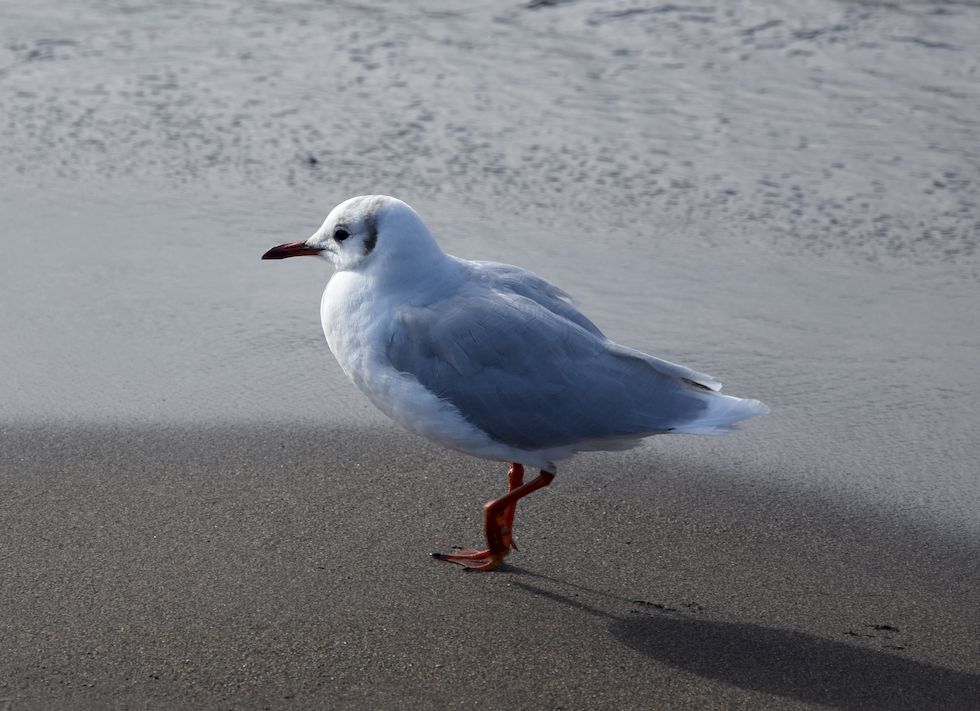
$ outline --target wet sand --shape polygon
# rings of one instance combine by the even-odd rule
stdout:
[[[497,574],[479,575],[427,558],[428,551],[477,543],[480,504],[504,485],[500,466],[459,458],[391,429],[290,428],[4,428],[2,450],[4,643],[0,652],[0,695],[15,709],[178,708],[796,709],[815,708],[912,710],[974,708],[980,691],[976,649],[976,542],[907,524],[862,507],[739,476],[752,462],[710,464],[663,446],[616,458],[586,456],[567,467],[553,486],[522,503],[516,533],[521,548]]]

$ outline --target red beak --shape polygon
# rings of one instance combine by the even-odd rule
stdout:
[[[312,256],[316,255],[323,250],[309,246],[303,241],[280,244],[270,249],[262,255],[261,259],[281,259],[298,256]]]

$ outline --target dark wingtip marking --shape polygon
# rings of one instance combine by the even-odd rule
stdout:
[[[687,378],[682,378],[683,382],[694,389],[706,391],[713,392],[712,389],[702,384]]]

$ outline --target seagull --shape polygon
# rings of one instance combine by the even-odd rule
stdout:
[[[484,505],[485,549],[458,548],[432,556],[477,572],[496,569],[515,546],[512,531],[517,501],[551,483],[557,471],[556,462],[586,450],[623,450],[637,445],[647,436],[667,433],[722,434],[732,430],[735,422],[770,411],[761,401],[721,395],[721,384],[710,376],[615,343],[577,309],[568,294],[530,271],[500,263],[466,260],[445,254],[417,213],[403,201],[385,195],[351,197],[333,209],[310,239],[273,246],[261,259],[319,256],[335,267],[321,299],[321,322],[327,344],[343,371],[379,410],[413,433],[469,455],[509,463],[508,493]],[[525,483],[524,466],[539,469],[539,476]]]

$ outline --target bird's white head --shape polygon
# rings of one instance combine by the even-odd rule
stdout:
[[[320,256],[329,260],[338,271],[359,271],[379,275],[393,268],[400,270],[410,269],[417,263],[430,262],[443,254],[426,226],[410,206],[398,199],[382,195],[352,197],[337,206],[329,213],[320,229],[305,241],[282,244],[272,248],[263,255],[262,259],[280,259],[296,256]]]

